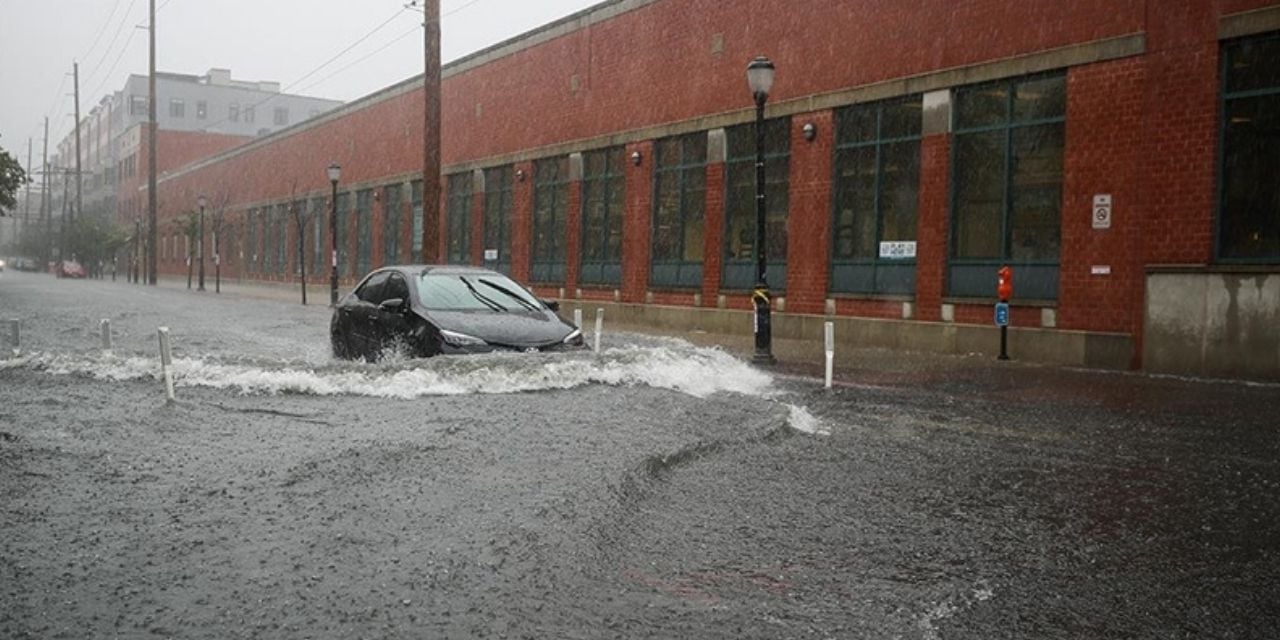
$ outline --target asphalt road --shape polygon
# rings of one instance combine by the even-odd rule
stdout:
[[[771,373],[754,370],[703,334],[694,341],[609,332],[601,354],[491,356],[366,364],[336,363],[327,356],[327,309],[278,299],[5,273],[0,276],[0,319],[22,319],[22,354],[0,361],[0,638],[1271,638],[1280,626],[1280,387],[1040,367],[868,350],[839,372],[836,390],[824,391],[807,363],[785,362]],[[165,404],[155,347],[157,326],[170,326],[175,346],[178,404]],[[114,349],[104,354],[97,331],[103,317],[113,323]]]

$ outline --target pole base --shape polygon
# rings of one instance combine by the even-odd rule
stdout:
[[[755,352],[752,357],[751,364],[758,366],[771,366],[776,365],[777,361],[775,357],[771,353],[765,352]]]

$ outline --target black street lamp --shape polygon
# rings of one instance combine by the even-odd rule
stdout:
[[[204,231],[205,210],[207,205],[207,198],[202,195],[198,197],[199,214],[198,247],[198,285],[197,290],[201,292],[205,291],[205,277],[204,246],[205,242]]]
[[[331,243],[331,306],[336,306],[338,299],[338,259],[336,207],[337,187],[341,174],[340,164],[334,163],[327,168],[327,175],[331,185],[330,237]]]
[[[755,308],[755,350],[752,361],[758,365],[770,365],[776,363],[771,351],[771,321],[770,298],[766,276],[767,253],[766,248],[766,211],[765,126],[764,111],[766,102],[774,81],[775,67],[768,58],[761,56],[751,61],[747,69],[748,84],[755,100],[756,110],[756,187],[757,228],[755,245],[757,262],[757,278],[752,297]]]
[[[223,212],[220,210],[215,216],[214,223],[213,246],[213,255],[215,270],[215,293],[220,294],[220,244],[219,242],[223,227]]]

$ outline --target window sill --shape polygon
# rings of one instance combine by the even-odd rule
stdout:
[[[916,297],[912,295],[892,294],[860,293],[844,292],[832,292],[828,294],[828,298],[835,300],[879,301],[886,302],[914,302]]]
[[[978,298],[972,297],[944,297],[941,301],[945,304],[990,306],[1000,301],[993,296],[989,298],[985,297]],[[1058,308],[1059,304],[1058,300],[1034,299],[1020,299],[1015,296],[1009,303],[1011,306],[1022,307]]]

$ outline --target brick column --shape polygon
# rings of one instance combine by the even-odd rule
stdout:
[[[941,321],[941,308],[944,292],[949,246],[949,200],[950,140],[947,134],[926,135],[921,142],[921,155],[919,205],[917,227],[916,317],[920,320]]]
[[[701,289],[703,306],[716,307],[716,299],[720,289],[725,258],[724,244],[726,195],[726,134],[724,129],[716,129],[708,132],[707,165],[705,172],[703,281]]]
[[[570,179],[568,201],[568,209],[566,217],[566,243],[565,248],[566,272],[564,284],[567,296],[573,297],[578,285],[580,267],[582,198],[583,192],[583,157],[581,153],[573,153],[569,159],[569,175]]]
[[[483,265],[485,219],[485,178],[483,170],[475,169],[472,176],[472,187],[470,242],[469,252],[471,259],[471,264],[476,266]]]
[[[835,136],[833,111],[823,111],[793,116],[791,128],[791,153],[789,179],[791,194],[788,215],[786,306],[788,313],[823,313],[829,287],[831,243],[831,202]],[[804,138],[804,126],[811,123],[815,128],[815,138],[811,142]]]
[[[375,269],[385,265],[383,260],[384,252],[384,245],[383,232],[386,213],[386,208],[391,205],[384,200],[385,194],[382,187],[375,187],[374,192],[374,204],[370,223],[372,227],[370,248],[371,254],[371,264]]]
[[[652,203],[652,181],[654,162],[654,145],[651,140],[627,145],[625,150],[626,174],[626,202],[624,210],[622,264],[622,301],[632,303],[643,302],[648,284],[650,258]],[[632,154],[637,152],[641,155],[639,165],[632,163]]]
[[[528,282],[531,274],[531,264],[533,229],[533,203],[534,189],[533,162],[516,163],[513,168],[516,176],[523,173],[524,178],[515,177],[512,194],[513,202],[511,225],[511,251],[512,273],[519,282]]]

